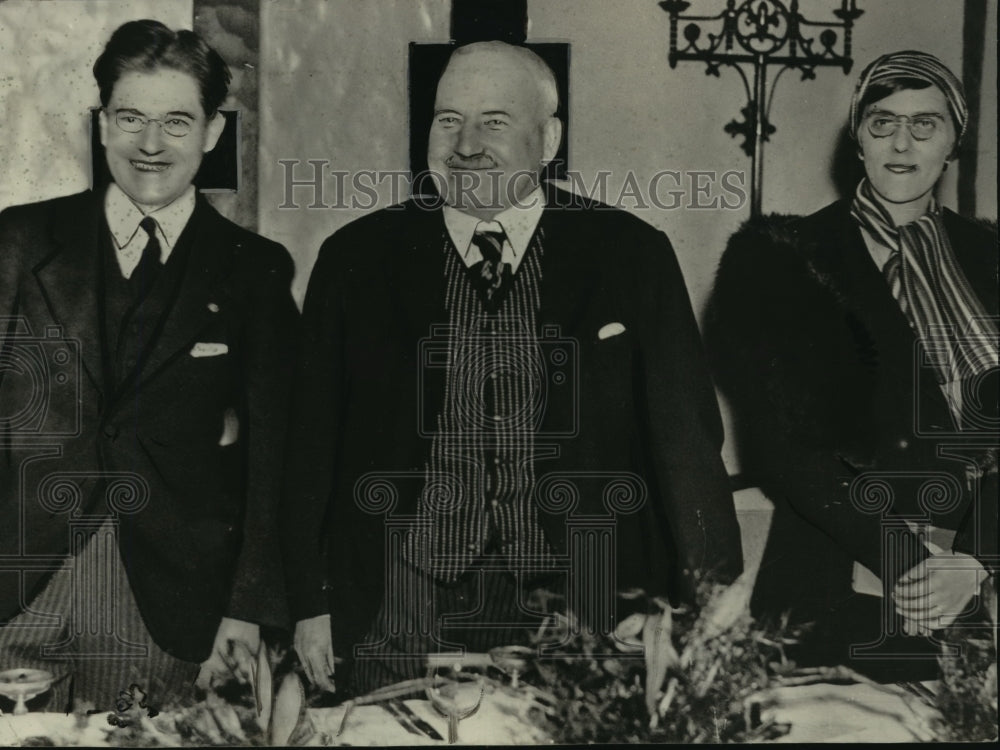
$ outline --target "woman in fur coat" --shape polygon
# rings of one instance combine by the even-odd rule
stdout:
[[[957,619],[981,623],[978,592],[997,570],[998,257],[996,232],[939,206],[933,194],[939,179],[956,155],[969,117],[960,82],[937,58],[921,52],[906,51],[881,56],[863,71],[851,103],[849,126],[866,173],[852,198],[834,203],[805,218],[771,216],[749,222],[732,237],[720,264],[705,333],[719,384],[732,406],[744,473],[774,501],[775,513],[752,604],[757,615],[790,616],[792,623],[812,623],[794,655],[800,664],[844,664],[884,680],[933,677],[942,629]]]

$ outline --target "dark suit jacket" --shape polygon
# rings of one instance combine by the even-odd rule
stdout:
[[[916,337],[872,259],[856,223],[849,217],[850,201],[839,201],[806,218],[768,217],[748,224],[733,237],[721,261],[707,319],[706,338],[718,383],[732,403],[743,469],[749,482],[760,485],[777,504],[753,605],[759,613],[791,609],[798,619],[826,621],[834,630],[839,626],[834,613],[852,599],[851,580],[854,560],[883,576],[883,530],[888,514],[926,520],[945,528],[960,529],[954,547],[975,554],[990,568],[996,565],[996,473],[969,485],[964,462],[941,452],[962,453],[959,443],[996,443],[996,433],[953,434],[951,413],[931,370],[920,362]],[[998,315],[996,232],[945,211],[944,223],[959,263],[989,314]],[[908,537],[893,575],[899,575],[927,555],[923,547]],[[981,387],[984,415],[996,414],[996,377]],[[890,501],[886,512],[864,512],[865,499],[873,511],[882,494]],[[940,506],[934,504],[933,482],[945,488]],[[861,483],[877,479],[882,486]]]
[[[289,290],[294,265],[285,249],[224,219],[201,196],[177,246],[189,240],[191,250],[176,298],[132,385],[115,394],[102,377],[100,318],[101,231],[107,232],[101,196],[89,192],[9,209],[0,214],[0,315],[5,316],[1,352],[9,366],[0,372],[0,549],[8,558],[0,572],[0,621],[13,617],[43,582],[45,563],[56,563],[67,553],[69,513],[51,500],[59,493],[46,479],[58,474],[76,486],[80,495],[75,514],[101,514],[104,492],[93,493],[94,477],[132,471],[149,490],[144,506],[137,512],[120,514],[119,547],[140,612],[155,641],[168,652],[193,662],[207,658],[221,616],[280,626],[287,620],[275,519],[287,425],[287,402],[299,317]],[[219,446],[227,410],[240,421],[237,441]],[[21,364],[30,351],[49,359],[36,380]],[[200,349],[216,356],[191,356],[197,343],[222,345]],[[56,357],[56,348],[70,352],[70,359]],[[29,330],[35,341],[13,334]]]
[[[537,438],[537,444],[555,445],[559,454],[535,459],[539,487],[557,472],[567,473],[581,494],[573,515],[609,513],[600,496],[605,483],[585,474],[633,474],[643,481],[648,495],[638,512],[616,515],[618,587],[639,586],[652,593],[690,594],[690,572],[700,569],[730,580],[742,569],[740,538],[727,478],[719,454],[723,436],[717,404],[682,275],[666,236],[625,212],[584,202],[560,191],[552,191],[538,228],[543,254],[539,326],[555,325],[562,339],[573,339],[579,355],[578,370],[568,373],[579,389],[574,399],[548,391],[541,433],[576,430],[570,437]],[[326,239],[313,270],[304,307],[303,348],[295,393],[284,536],[293,617],[299,619],[330,612],[339,653],[360,640],[373,618],[382,595],[387,514],[361,509],[358,480],[368,473],[409,472],[415,483],[406,485],[389,517],[414,513],[432,440],[418,425],[418,413],[437,414],[445,389],[439,373],[421,365],[421,344],[435,324],[446,323],[444,261],[447,234],[441,212],[411,202],[361,218]],[[567,513],[541,512],[541,520],[556,551],[565,553]],[[597,332],[612,322],[624,325],[624,333],[601,340]]]

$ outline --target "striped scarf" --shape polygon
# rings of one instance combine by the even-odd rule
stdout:
[[[915,222],[896,227],[887,211],[877,200],[868,180],[864,179],[859,185],[851,210],[852,216],[873,239],[893,253],[883,270],[894,297],[920,340],[937,373],[940,385],[961,381],[974,382],[990,370],[998,367],[998,331],[996,321],[989,316],[957,263],[942,221],[940,209],[933,202],[930,211]],[[956,419],[961,424],[961,413],[955,413]]]

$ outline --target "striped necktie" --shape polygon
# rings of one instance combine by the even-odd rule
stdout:
[[[469,269],[472,281],[484,305],[489,312],[495,313],[512,283],[512,264],[502,262],[502,250],[505,239],[505,232],[477,228],[472,238],[472,243],[479,249],[483,259]]]

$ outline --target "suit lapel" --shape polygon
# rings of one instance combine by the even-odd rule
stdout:
[[[536,231],[538,241],[542,248],[541,310],[539,323],[559,323],[562,336],[575,335],[579,329],[589,302],[593,297],[597,277],[589,244],[580,241],[581,223],[580,215],[576,214],[550,202],[543,214]]]
[[[845,272],[842,284],[850,307],[867,326],[879,347],[880,352],[892,352],[895,359],[903,357],[911,360],[914,343],[916,339],[907,319],[901,310],[882,274],[873,261],[859,229],[853,222],[843,224],[844,235],[836,246],[842,248]]]
[[[103,207],[99,196],[89,192],[77,197],[63,216],[53,217],[53,253],[35,267],[34,272],[53,319],[61,326],[66,337],[79,342],[83,367],[95,388],[103,392],[100,328],[98,296],[100,266],[99,257]],[[45,336],[45,331],[33,331],[35,336]]]
[[[177,295],[168,311],[158,338],[153,342],[138,377],[140,385],[152,379],[177,355],[190,349],[200,330],[212,320],[214,314],[209,308],[209,303],[213,302],[219,279],[228,267],[232,256],[232,249],[224,236],[224,225],[220,216],[199,195],[194,213],[178,241],[178,245],[188,240],[183,234],[192,233],[192,243]]]
[[[914,397],[919,399],[922,423],[930,423],[944,426],[952,423],[950,410],[938,384],[921,370],[918,360],[917,337],[892,294],[879,268],[875,265],[859,228],[847,213],[837,228],[830,229],[841,234],[836,243],[831,242],[828,246],[842,248],[843,273],[839,275],[838,285],[846,297],[848,306],[870,334],[878,358],[877,364],[884,377],[894,379],[885,386],[896,390],[907,383],[912,383]]]
[[[399,221],[400,230],[397,234],[399,246],[387,252],[384,268],[387,298],[394,307],[397,318],[405,332],[404,341],[412,341],[429,336],[431,323],[446,323],[445,300],[444,256],[446,246],[450,246],[441,211],[423,211],[411,204],[407,207],[417,219],[407,229],[408,221]]]

